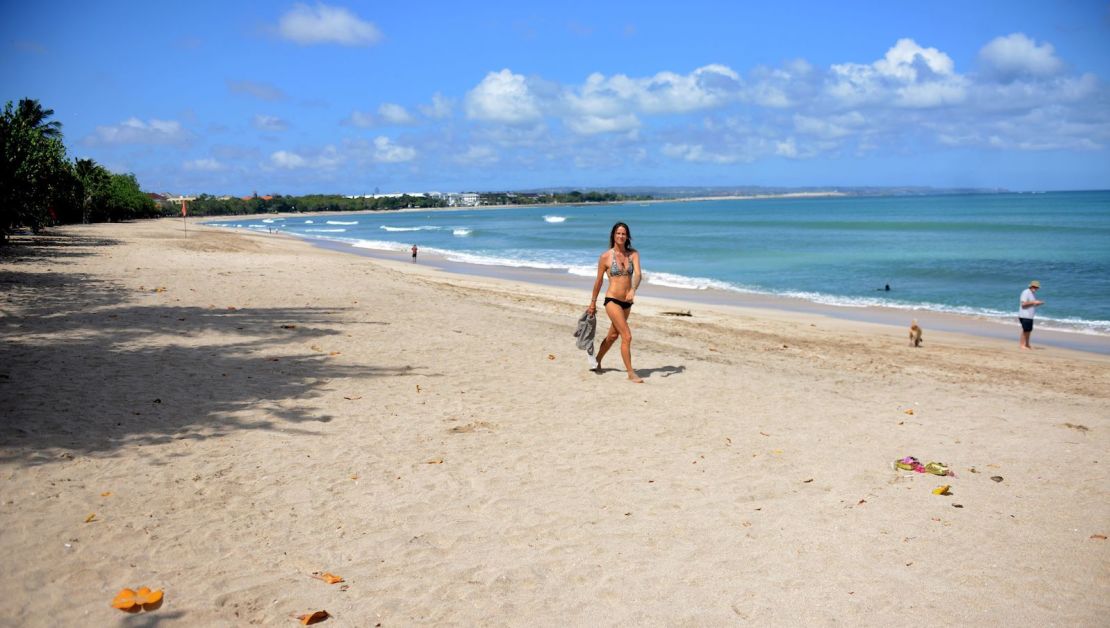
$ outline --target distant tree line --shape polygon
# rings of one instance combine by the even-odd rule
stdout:
[[[133,174],[112,173],[91,159],[68,159],[59,121],[52,120],[53,110],[43,108],[37,100],[23,99],[16,105],[9,101],[0,115],[0,243],[6,242],[10,234],[25,226],[37,233],[44,227],[55,224],[99,222],[158,216],[159,211],[152,199],[142,192]]]
[[[592,191],[583,192],[579,191],[572,191],[568,192],[532,193],[497,192],[479,193],[480,205],[511,205],[587,203],[620,202],[639,200],[649,200],[653,197],[646,195],[628,195],[610,192]]]
[[[406,195],[374,198],[350,197],[339,195],[315,195],[293,196],[278,195],[254,196],[243,198],[203,194],[186,204],[189,216],[210,216],[297,212],[340,212],[366,210],[393,210],[405,208],[430,208],[447,206],[446,200],[434,197]],[[180,215],[180,206],[173,203],[161,203],[161,211],[164,216]]]

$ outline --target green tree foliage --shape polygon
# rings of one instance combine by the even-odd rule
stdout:
[[[149,197],[142,192],[133,174],[111,173],[91,159],[81,159],[71,162],[67,159],[60,122],[51,119],[54,113],[52,109],[44,109],[38,101],[24,98],[16,105],[8,101],[0,116],[0,237],[6,241],[9,234],[21,227],[30,227],[35,233],[45,226],[57,223],[111,221],[157,216],[160,210]]]
[[[17,107],[8,101],[0,116],[0,237],[4,240],[18,227],[27,226],[36,232],[54,220],[55,208],[63,202],[69,181],[69,169],[59,123],[48,119],[54,112],[41,107],[37,101],[23,98]]]
[[[99,205],[104,212],[104,219],[111,222],[115,222],[133,219],[154,217],[159,215],[159,211],[152,199],[142,191],[134,175],[129,173],[125,174],[111,173]]]
[[[73,174],[75,181],[75,191],[77,195],[74,200],[80,214],[80,222],[88,223],[93,221],[98,202],[106,196],[106,189],[110,180],[111,173],[91,159],[78,159],[74,164]]]
[[[246,214],[292,212],[337,212],[371,210],[392,210],[404,208],[430,208],[446,206],[446,201],[440,198],[404,195],[396,197],[366,198],[350,198],[340,195],[317,195],[291,196],[277,195],[260,197],[256,195],[248,198],[220,197],[202,194],[188,204],[189,216],[241,215]],[[161,210],[163,216],[179,215],[180,206],[172,203],[163,203]]]

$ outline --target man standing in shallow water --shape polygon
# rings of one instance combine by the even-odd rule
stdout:
[[[1020,296],[1019,321],[1022,326],[1022,331],[1019,345],[1021,349],[1031,349],[1030,340],[1036,308],[1045,302],[1036,299],[1036,293],[1040,287],[1039,281],[1033,280]]]

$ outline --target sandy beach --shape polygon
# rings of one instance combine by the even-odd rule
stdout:
[[[589,279],[577,289],[442,272],[430,267],[340,253],[283,236],[232,232],[168,220],[68,227],[0,251],[0,528],[5,556],[0,595],[9,602],[0,626],[202,626],[295,625],[295,616],[326,608],[326,626],[488,625],[493,626],[939,625],[1104,626],[1110,608],[1110,356],[1051,347],[1019,352],[1016,332],[1006,340],[927,330],[923,348],[909,348],[904,327],[793,312],[678,302],[640,290],[632,320],[635,365],[647,382],[631,386],[612,354],[602,374],[591,373],[571,334],[589,295]],[[164,589],[162,607],[131,616],[109,606],[121,587]],[[904,456],[948,463],[955,478],[894,470],[891,462]],[[338,574],[345,582],[327,585],[314,572]]]

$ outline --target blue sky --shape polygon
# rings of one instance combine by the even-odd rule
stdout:
[[[4,101],[30,97],[55,110],[72,157],[92,158],[115,171],[134,172],[145,189],[178,193],[346,193],[517,189],[548,186],[695,185],[1003,187],[1016,190],[1110,189],[1110,3],[1077,0],[982,2],[895,0],[868,2],[561,2],[529,7],[526,3],[394,2],[49,2],[4,4],[0,10],[0,96]]]

